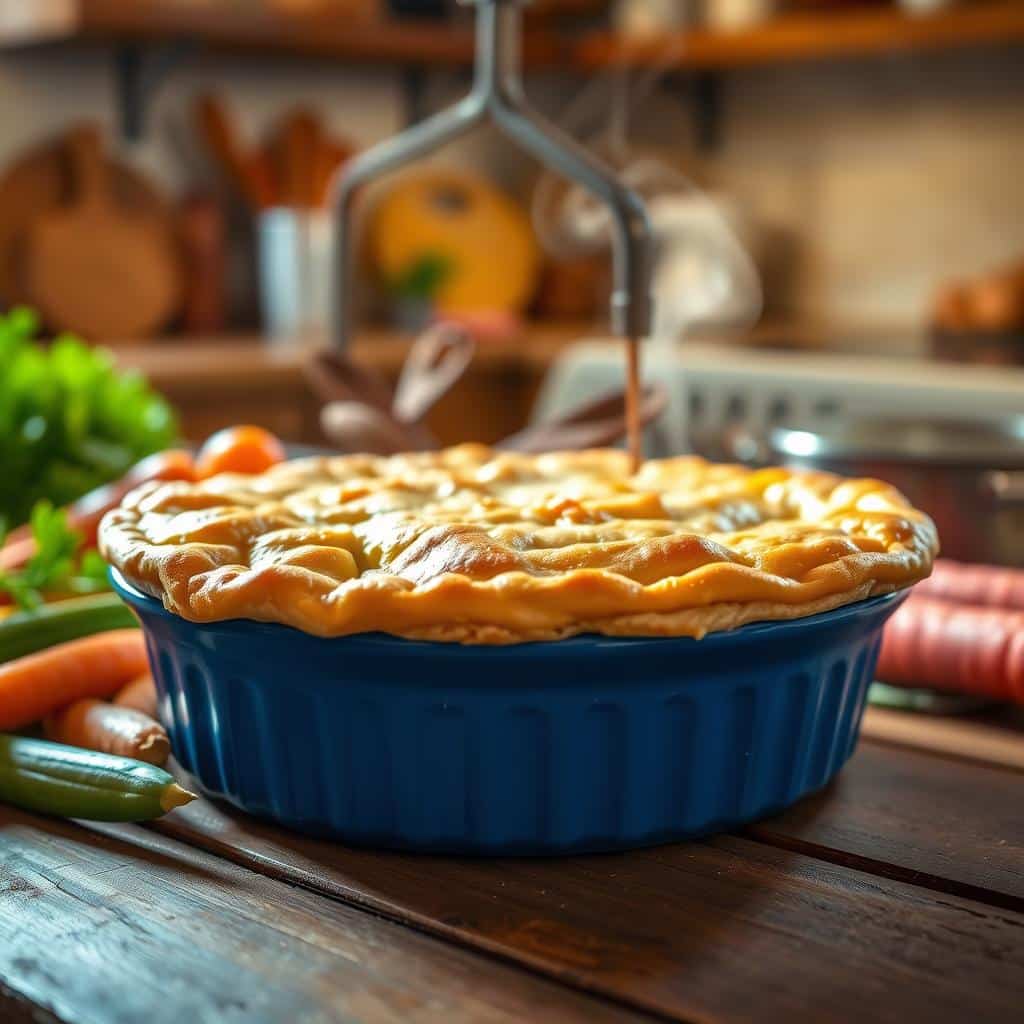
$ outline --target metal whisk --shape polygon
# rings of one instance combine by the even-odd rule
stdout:
[[[334,280],[337,286],[333,311],[333,340],[338,349],[345,349],[351,336],[354,267],[353,204],[358,187],[405,164],[422,157],[463,134],[488,117],[515,142],[545,164],[584,186],[609,207],[613,229],[613,292],[611,298],[612,331],[633,342],[649,335],[651,317],[650,277],[651,228],[642,199],[620,181],[612,170],[529,107],[523,93],[520,54],[521,0],[461,0],[477,6],[474,84],[468,94],[454,105],[350,161],[336,189],[335,204]],[[631,346],[630,375],[636,377],[635,346]]]

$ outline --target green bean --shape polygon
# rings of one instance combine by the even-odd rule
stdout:
[[[129,608],[114,594],[105,593],[58,601],[43,605],[31,611],[15,612],[0,621],[0,664],[66,641],[109,630],[137,625],[137,621]]]
[[[31,738],[0,734],[0,800],[28,810],[64,817],[103,821],[136,821],[154,818],[195,799],[195,795],[180,787],[170,774],[160,768],[134,759],[105,754]]]

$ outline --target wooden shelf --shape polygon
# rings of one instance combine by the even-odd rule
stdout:
[[[363,22],[325,12],[286,13],[253,3],[163,0],[41,0],[14,14],[0,13],[0,49],[59,43],[95,42],[131,45],[189,42],[218,50],[315,56],[355,63],[389,63],[423,68],[470,66],[473,55],[472,26],[411,19]],[[738,67],[1024,42],[1024,4],[1018,0],[981,0],[929,15],[911,16],[894,7],[871,7],[831,13],[786,15],[754,28],[725,32],[700,29],[663,35],[649,41],[629,41],[609,31],[590,32],[575,46],[548,28],[527,28],[523,38],[524,61],[529,68],[557,66],[595,72],[611,66],[663,67],[667,70],[715,71]]]
[[[325,12],[287,13],[251,3],[169,0],[39,0],[14,14],[0,14],[0,48],[83,41],[135,44],[186,40],[216,49],[329,57],[357,63],[390,63],[423,66],[469,66],[473,57],[472,27],[424,20],[360,21]],[[873,7],[823,14],[792,14],[749,29],[733,31],[695,30],[660,36],[656,40],[630,42],[609,31],[591,32],[573,47],[549,28],[528,28],[524,35],[524,59],[528,66],[563,66],[592,71],[615,65],[703,70],[1020,42],[1024,41],[1024,4],[1016,0],[982,0],[929,15],[912,16],[892,7]]]
[[[15,16],[0,15],[0,48],[83,41],[110,42],[121,44],[189,41],[217,49],[330,57],[358,63],[398,63],[425,66],[469,66],[473,55],[473,27],[413,19],[364,21],[329,12],[287,13],[252,3],[169,0],[66,0],[58,4],[41,0]],[[531,66],[552,65],[565,56],[565,48],[552,32],[537,28],[524,32],[524,60]]]
[[[970,46],[1024,42],[1024,4],[1016,0],[994,0],[956,7],[930,15],[911,16],[895,8],[878,7],[828,14],[787,15],[753,28],[728,32],[697,30],[662,36],[648,42],[628,42],[610,32],[597,32],[587,35],[576,49],[574,64],[592,72],[610,66],[664,67],[668,70],[715,70],[758,65],[878,55],[908,51],[942,50]]]

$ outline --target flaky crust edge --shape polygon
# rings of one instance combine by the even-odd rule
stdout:
[[[797,605],[788,605],[780,602],[726,603],[700,608],[691,608],[669,613],[644,613],[616,616],[560,629],[530,631],[526,634],[491,625],[467,624],[445,624],[403,634],[411,639],[469,644],[489,644],[496,645],[559,640],[582,634],[596,634],[613,637],[652,638],[691,637],[700,640],[709,633],[727,631],[755,622],[786,621],[822,613],[871,597],[883,596],[903,588],[893,586],[866,584],[849,592]]]
[[[852,553],[816,567],[796,579],[786,579],[749,567],[720,561],[646,586],[600,569],[573,570],[558,577],[538,578],[514,571],[482,582],[455,573],[445,574],[421,586],[402,585],[394,578],[353,580],[330,592],[314,594],[304,570],[289,565],[253,569],[227,563],[210,544],[160,545],[146,541],[137,528],[137,513],[130,501],[104,518],[100,546],[129,583],[161,601],[167,610],[195,623],[243,619],[287,625],[324,638],[379,631],[413,639],[470,644],[504,644],[556,640],[580,634],[632,637],[702,636],[757,621],[780,621],[804,617],[907,587],[928,576],[937,547],[933,524],[921,513],[905,505],[905,512],[915,521],[909,534],[882,551]]]
[[[917,572],[868,556],[870,568],[858,556],[851,556],[857,570],[842,559],[819,569],[816,581],[788,584],[790,600],[753,599],[747,600],[713,599],[713,583],[703,603],[661,611],[641,610],[586,615],[578,608],[567,617],[554,609],[545,610],[559,587],[548,582],[546,600],[537,607],[533,580],[471,581],[455,575],[440,578],[433,585],[400,592],[387,587],[376,596],[360,590],[339,601],[333,608],[318,599],[302,601],[302,576],[287,577],[280,569],[237,574],[234,589],[221,573],[235,575],[231,569],[187,565],[158,557],[157,580],[137,564],[125,574],[130,583],[159,600],[167,610],[196,623],[242,618],[286,625],[319,636],[342,636],[379,630],[410,639],[468,644],[496,645],[557,640],[587,633],[621,637],[702,637],[709,633],[728,630],[756,621],[783,621],[812,615],[906,588],[930,573],[931,557],[910,559],[918,563]],[[568,612],[570,590],[585,582],[599,584],[597,590],[630,588],[641,605],[651,588],[609,578],[599,571],[581,571],[563,578]],[[775,589],[764,574],[755,573],[755,584]],[[711,574],[728,573],[732,566],[710,566]],[[723,578],[721,593],[733,590]],[[368,609],[362,600],[378,597]]]

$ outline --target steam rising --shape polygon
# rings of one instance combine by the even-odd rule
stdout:
[[[657,242],[652,284],[654,303],[653,340],[667,345],[703,326],[747,327],[755,323],[762,312],[763,298],[759,272],[734,227],[736,211],[703,193],[679,171],[661,159],[630,145],[628,128],[630,115],[650,93],[663,70],[656,69],[643,75],[631,91],[626,71],[619,70],[584,87],[561,119],[562,126],[603,157],[646,202]],[[543,246],[556,257],[571,258],[608,250],[611,243],[611,223],[606,207],[578,185],[569,183],[552,172],[544,172],[534,192],[532,206],[534,227]]]

